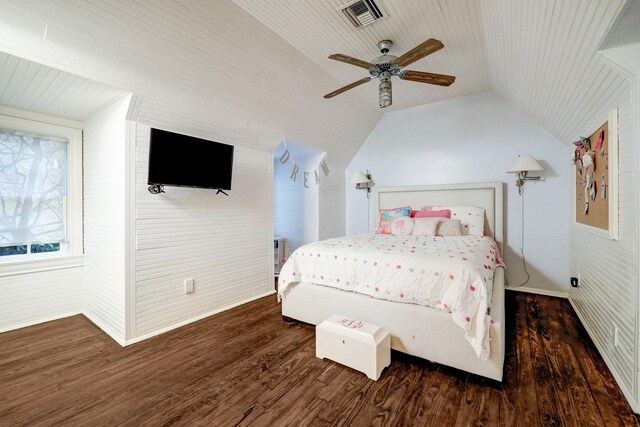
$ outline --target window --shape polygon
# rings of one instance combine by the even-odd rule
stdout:
[[[82,253],[81,158],[81,130],[56,125],[0,115],[0,262]]]

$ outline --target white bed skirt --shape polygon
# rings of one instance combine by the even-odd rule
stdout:
[[[491,316],[494,320],[490,330],[490,359],[485,361],[478,358],[464,336],[464,332],[453,321],[450,314],[440,310],[422,306],[377,299],[364,295],[323,286],[301,282],[291,286],[282,302],[282,315],[308,323],[317,325],[335,313],[382,326],[391,333],[391,347],[396,350],[502,382],[505,349],[504,312],[504,268],[497,268],[494,279],[492,301]]]

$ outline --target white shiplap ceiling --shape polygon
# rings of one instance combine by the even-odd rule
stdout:
[[[0,52],[0,105],[73,120],[82,122],[96,113],[119,97],[124,96],[125,92],[103,84],[8,54]]]
[[[596,109],[598,96],[614,93],[622,87],[625,78],[599,60],[598,46],[621,11],[625,0],[551,0],[521,1],[499,0],[378,0],[388,17],[357,31],[337,9],[347,0],[216,0],[185,0],[149,2],[145,0],[3,0],[0,4],[0,49],[144,97],[140,118],[153,125],[155,119],[170,124],[176,130],[215,129],[230,142],[272,149],[282,135],[319,148],[347,164],[383,111],[377,108],[377,87],[374,81],[327,101],[322,99],[324,94],[367,75],[365,70],[327,59],[329,54],[338,52],[367,60],[377,56],[376,42],[387,37],[396,43],[391,53],[400,54],[431,37],[442,40],[446,47],[407,68],[457,75],[456,83],[447,88],[405,81],[394,80],[394,108],[404,108],[492,89],[522,110],[565,143],[571,140],[582,130],[572,117],[587,116]]]
[[[275,149],[282,136],[327,151],[334,165],[347,165],[380,116],[377,107],[353,97],[343,97],[330,104],[321,99],[325,88],[337,86],[339,82],[276,34],[230,0],[178,0],[172,1],[124,0],[1,0],[0,5],[0,50],[132,93],[143,100],[138,117],[143,123],[234,144],[269,150]]]
[[[588,130],[575,118],[582,117],[589,118],[609,99],[615,97],[625,86],[626,78],[599,59],[598,47],[623,7],[624,0],[557,1],[551,0],[522,1],[482,0],[481,5],[491,79],[492,89],[519,108],[564,143],[569,143]]]
[[[587,116],[598,108],[596,99],[615,94],[624,87],[624,77],[601,61],[598,47],[624,5],[624,0],[547,0],[525,1],[497,0],[376,0],[389,16],[357,31],[338,9],[349,0],[316,1],[312,0],[233,0],[340,81],[343,86],[366,75],[366,70],[327,59],[330,53],[342,53],[368,61],[377,55],[376,42],[389,37],[395,44],[392,53],[401,54],[429,37],[443,40],[445,48],[413,64],[407,68],[456,75],[456,82],[448,88],[396,80],[393,87],[394,105],[391,109],[404,108],[491,89],[522,110],[562,141],[568,143],[582,130],[573,118]],[[377,87],[371,82],[338,96],[357,96],[373,105],[377,99]],[[640,32],[634,25],[637,0],[631,0],[627,10],[625,40]]]
[[[491,89],[483,39],[481,16],[478,2],[462,0],[408,0],[402,1],[376,0],[386,17],[368,26],[356,29],[338,8],[350,2],[338,0],[321,1],[313,0],[234,0],[244,9],[259,20],[337,79],[339,85],[324,88],[326,93],[367,76],[367,70],[331,60],[326,57],[333,53],[341,53],[368,61],[380,55],[377,44],[380,40],[389,39],[395,43],[390,53],[399,56],[429,38],[435,38],[444,42],[445,48],[410,65],[407,69],[455,75],[457,80],[450,88],[400,80],[393,77],[393,106],[385,111],[414,106]],[[359,96],[369,104],[377,105],[378,95],[377,81],[373,81],[339,96]]]

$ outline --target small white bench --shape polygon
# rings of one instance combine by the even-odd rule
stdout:
[[[352,319],[339,315],[334,315],[316,326],[316,356],[322,359],[327,358],[362,372],[372,379],[377,380],[385,367],[390,365],[390,333],[379,326]]]

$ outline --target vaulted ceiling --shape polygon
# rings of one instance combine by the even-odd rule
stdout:
[[[393,53],[399,55],[430,37],[443,41],[445,48],[411,65],[411,69],[456,75],[456,82],[449,88],[395,80],[393,88],[394,104],[391,109],[405,108],[486,90],[493,90],[517,107],[565,143],[569,143],[581,129],[573,118],[593,113],[607,94],[612,94],[624,87],[625,78],[600,60],[599,45],[625,4],[625,0],[546,0],[526,1],[504,0],[375,0],[388,16],[366,27],[355,29],[339,9],[351,1],[345,0],[316,1],[312,0],[233,0],[337,79],[340,86],[366,76],[366,70],[327,59],[330,53],[341,53],[367,60],[377,56],[376,42],[385,39],[394,41]],[[377,89],[374,83],[368,83],[339,96],[356,96],[372,104],[377,103]]]
[[[0,50],[144,97],[139,117],[151,124],[160,122],[180,132],[214,128],[225,141],[273,150],[282,135],[319,148],[345,163],[350,160],[384,111],[377,108],[377,87],[374,81],[326,101],[321,96],[367,75],[365,70],[327,59],[330,53],[342,53],[369,61],[378,54],[376,43],[384,38],[394,40],[393,54],[399,55],[432,36],[443,41],[445,48],[412,64],[407,68],[456,75],[457,81],[448,88],[394,79],[394,110],[492,89],[567,144],[579,131],[575,115],[587,116],[597,109],[599,100],[624,88],[625,78],[599,59],[598,47],[625,5],[625,0],[377,0],[387,17],[357,31],[337,9],[348,0],[182,0],[155,2],[144,0],[3,0],[0,4]]]
[[[596,113],[610,97],[614,97],[625,87],[626,78],[600,59],[599,46],[624,6],[624,0],[541,0],[531,1],[481,0],[488,61],[490,69],[492,89],[521,110],[564,143],[569,143],[584,131],[578,118],[587,118]]]
[[[358,29],[354,27],[340,9],[348,1],[286,0],[281,1],[259,0],[233,0],[255,17],[337,79],[340,86],[368,76],[367,70],[327,59],[330,54],[341,53],[368,61],[380,55],[376,43],[387,38],[395,43],[389,53],[398,56],[430,38],[440,39],[446,45],[443,49],[410,65],[407,69],[454,75],[458,78],[451,87],[443,87],[393,79],[393,106],[385,111],[419,105],[491,89],[489,72],[482,28],[482,20],[479,3],[475,1],[406,0],[402,1],[376,0],[376,4],[382,7],[384,18],[372,24]],[[377,105],[378,91],[376,82],[371,82],[339,96],[358,96],[370,105]],[[327,94],[338,87],[326,87]]]

